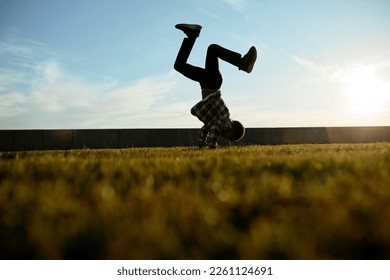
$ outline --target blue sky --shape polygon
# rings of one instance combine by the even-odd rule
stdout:
[[[126,128],[200,127],[201,123],[188,112],[201,97],[199,85],[174,71],[173,64],[184,35],[173,27],[177,23],[197,23],[204,26],[188,62],[203,67],[208,44],[215,43],[244,54],[253,45],[258,49],[258,60],[252,73],[248,74],[222,61],[220,66],[224,79],[222,90],[223,97],[229,108],[233,119],[238,119],[247,127],[390,125],[390,0],[237,0],[98,0],[0,0],[0,129]]]

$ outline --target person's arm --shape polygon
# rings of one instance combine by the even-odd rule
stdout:
[[[211,149],[215,149],[217,146],[217,139],[218,137],[221,133],[218,123],[210,127],[209,134],[207,138],[207,146]]]
[[[208,136],[209,132],[209,130],[207,126],[205,125],[204,124],[200,130],[199,134],[199,138],[198,143],[199,148],[203,148],[206,147],[206,140]]]
[[[216,121],[216,122],[211,125],[210,126],[209,130],[209,134],[207,138],[207,144],[209,148],[213,149],[217,147],[217,141],[219,136],[221,135],[222,131],[228,128],[229,124],[230,124],[228,116],[230,115],[225,115],[221,117]]]

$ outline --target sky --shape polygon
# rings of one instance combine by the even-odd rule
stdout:
[[[147,0],[0,0],[0,129],[78,129],[103,128],[196,128],[202,125],[190,112],[191,107],[201,100],[200,86],[174,70],[173,65],[184,34],[173,27],[178,23],[195,23],[203,26],[188,62],[203,68],[208,45],[215,43],[244,55],[253,44],[257,48],[258,56],[253,72],[248,74],[221,60],[220,69],[224,79],[221,89],[223,98],[229,108],[232,119],[239,120],[248,127],[390,126],[390,0]]]

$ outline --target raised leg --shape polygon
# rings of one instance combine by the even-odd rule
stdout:
[[[196,39],[195,37],[190,37],[192,38],[184,38],[176,59],[175,63],[174,64],[174,69],[186,77],[192,80],[196,81],[200,83],[201,82],[203,77],[204,77],[204,69],[199,67],[197,67],[187,63],[189,56],[191,52]]]
[[[220,45],[215,44],[211,44],[208,48],[206,57],[206,61],[205,66],[206,70],[215,71],[219,71],[218,58],[223,60],[237,67],[241,67],[241,54],[232,51],[220,46]]]

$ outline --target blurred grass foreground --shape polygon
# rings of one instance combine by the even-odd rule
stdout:
[[[106,150],[35,151],[31,152],[0,152],[0,259],[390,259],[390,143],[370,144],[336,144],[228,147],[215,150],[199,150],[195,148],[142,148]]]

